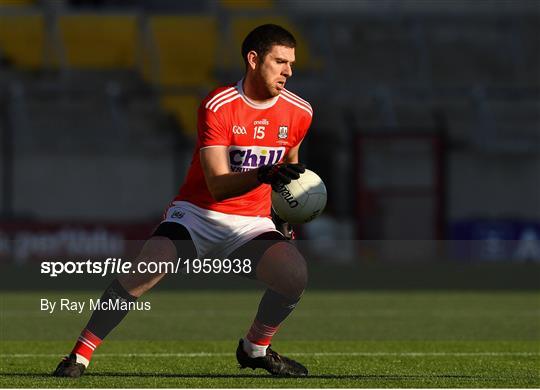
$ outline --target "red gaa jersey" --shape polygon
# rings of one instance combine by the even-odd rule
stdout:
[[[251,170],[263,165],[275,164],[283,160],[291,148],[297,146],[303,139],[311,123],[313,111],[309,103],[284,88],[280,94],[268,102],[262,104],[251,101],[243,94],[242,79],[237,84],[219,88],[211,92],[202,102],[198,111],[198,138],[192,161],[185,181],[175,199],[191,202],[199,207],[224,213],[247,216],[269,216],[271,206],[270,185],[263,184],[242,195],[217,202],[211,195],[207,187],[200,161],[200,150],[207,147],[224,146],[228,148],[230,167],[231,172],[241,172]]]

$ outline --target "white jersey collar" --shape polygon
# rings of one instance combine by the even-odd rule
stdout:
[[[271,107],[276,103],[279,98],[279,95],[266,102],[262,103],[259,103],[252,100],[248,98],[245,94],[243,90],[243,84],[244,78],[243,78],[236,84],[236,88],[244,102],[247,104],[251,107],[257,109],[266,109]]]

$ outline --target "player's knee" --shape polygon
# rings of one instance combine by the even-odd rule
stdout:
[[[301,296],[307,285],[308,277],[307,266],[305,260],[296,247],[287,242],[281,242],[274,245],[267,250],[257,269],[258,279],[266,283],[269,287],[285,296],[292,298],[297,298]]]
[[[278,292],[290,298],[299,298],[303,293],[307,285],[307,270],[305,266],[305,262],[302,258],[303,263],[294,264],[290,264],[288,267],[284,268],[281,274],[281,278],[277,284],[278,288]]]

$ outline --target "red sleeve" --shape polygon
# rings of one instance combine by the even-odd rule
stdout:
[[[308,131],[312,122],[312,116],[310,115],[303,115],[299,123],[299,128],[300,130],[297,138],[295,143],[293,147],[295,147],[301,143],[307,134]]]
[[[216,113],[204,107],[204,103],[199,107],[198,114],[198,142],[201,148],[209,146],[221,145],[230,146],[230,136],[229,131],[225,128],[224,121],[219,119]]]

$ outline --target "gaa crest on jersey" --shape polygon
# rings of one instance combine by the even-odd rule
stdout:
[[[282,125],[283,126],[279,126],[278,133],[278,138],[281,139],[286,139],[288,136],[288,126]]]
[[[234,125],[232,129],[232,133],[235,135],[246,135],[247,133],[247,131],[245,127],[244,126]]]

